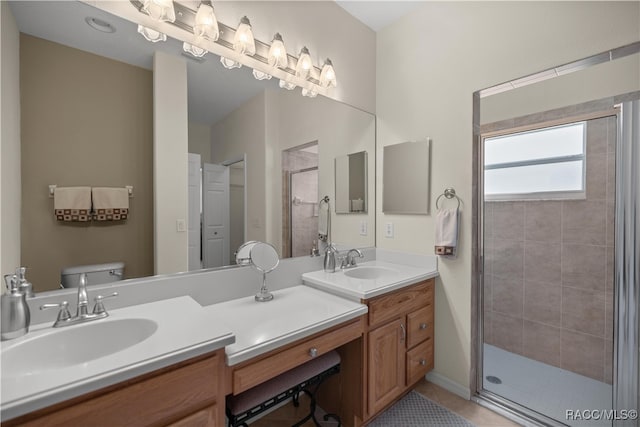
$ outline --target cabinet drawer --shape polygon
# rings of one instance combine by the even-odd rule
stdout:
[[[369,325],[372,326],[389,320],[401,314],[411,312],[426,305],[433,303],[433,278],[426,281],[394,292],[390,294],[374,298],[368,301],[369,307]]]
[[[409,313],[407,316],[407,348],[411,348],[430,337],[433,337],[433,304],[430,303],[429,305],[413,312]]]
[[[238,368],[233,371],[232,394],[238,394],[308,361],[313,357],[309,354],[312,348],[316,349],[315,355],[319,356],[360,337],[363,331],[362,319],[358,320],[296,345],[255,362],[249,361],[247,365]]]
[[[406,361],[406,376],[407,386],[411,385],[423,378],[426,373],[433,369],[433,341],[430,337],[428,340],[420,344],[413,349],[407,352]]]

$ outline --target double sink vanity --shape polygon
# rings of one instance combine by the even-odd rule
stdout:
[[[438,276],[436,258],[369,249],[365,261],[354,267],[330,273],[308,267],[318,265],[308,259],[290,259],[280,265],[284,272],[277,279],[292,282],[275,287],[273,301],[256,303],[254,297],[229,293],[224,297],[212,298],[210,294],[236,285],[233,280],[246,281],[249,269],[241,268],[168,276],[149,286],[172,288],[173,297],[140,303],[133,298],[110,310],[108,318],[88,323],[53,329],[51,321],[34,324],[27,335],[2,343],[2,425],[75,425],[89,422],[93,425],[120,425],[225,426],[225,396],[244,392],[316,357],[337,349],[341,360],[340,374],[328,380],[321,388],[318,400],[321,407],[340,416],[344,425],[363,425],[394,402],[433,368],[434,277]],[[122,294],[136,281],[130,280],[117,285]]]

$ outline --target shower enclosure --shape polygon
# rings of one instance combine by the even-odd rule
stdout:
[[[473,381],[476,401],[528,425],[612,426],[637,425],[638,393],[638,294],[640,266],[640,105],[637,78],[640,43],[614,50],[599,58],[619,58],[630,55],[636,62],[608,61],[586,75],[549,79],[549,71],[522,79],[538,83],[528,86],[519,81],[478,92],[475,97],[476,207],[477,214],[474,305],[478,317]],[[630,75],[625,91],[613,88],[606,98],[589,98],[590,94],[576,91],[571,79],[585,79],[600,88],[608,75]],[[592,57],[576,63],[596,65]],[[540,92],[548,94],[544,99],[531,95]]]

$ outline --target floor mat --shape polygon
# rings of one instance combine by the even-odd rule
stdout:
[[[375,419],[368,427],[424,427],[428,426],[457,427],[474,427],[474,425],[462,417],[454,413],[414,391],[412,391],[402,399]]]

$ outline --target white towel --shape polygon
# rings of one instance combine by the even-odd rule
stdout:
[[[127,188],[94,187],[91,192],[93,204],[93,219],[99,221],[114,221],[127,219],[129,210],[129,193]]]
[[[91,200],[91,187],[56,187],[54,190],[54,212],[55,218],[59,221],[85,222],[90,220]]]
[[[458,208],[452,208],[450,209],[442,209],[438,210],[436,217],[435,244],[435,254],[455,258],[457,254],[458,232],[459,212]]]

